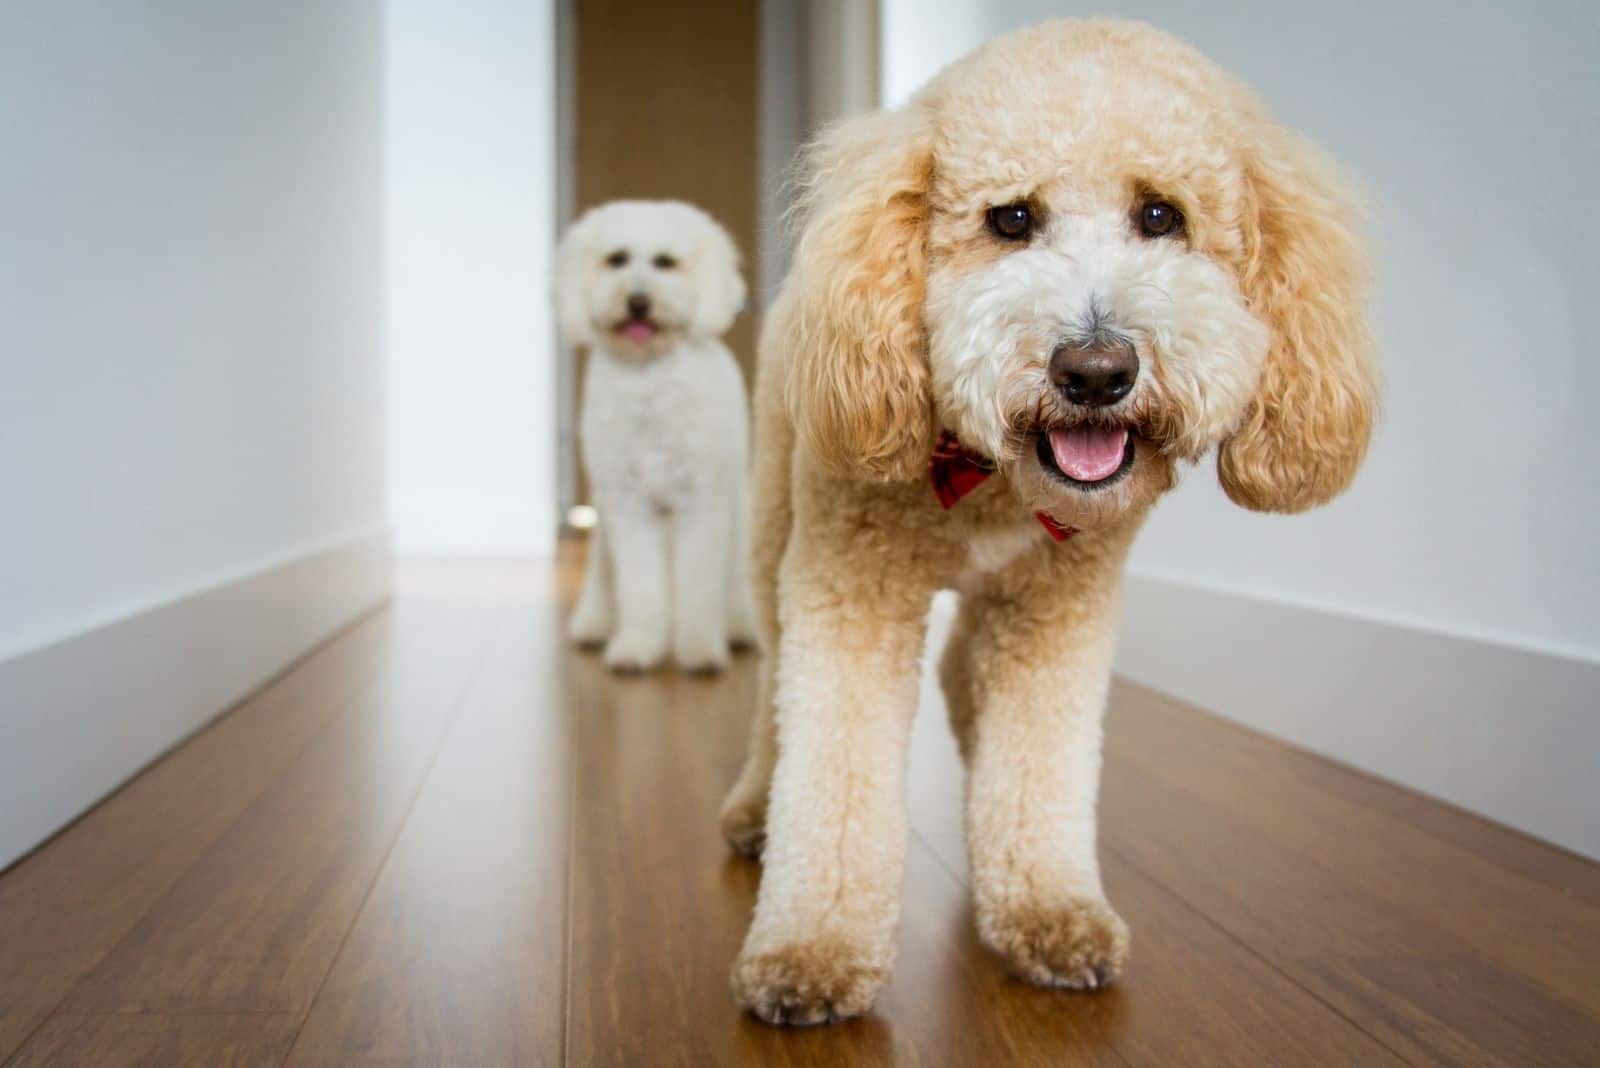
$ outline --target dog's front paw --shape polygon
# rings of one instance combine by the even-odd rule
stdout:
[[[611,622],[600,613],[580,610],[570,618],[568,625],[568,635],[570,640],[579,647],[592,649],[603,646],[610,636]]]
[[[842,938],[820,938],[812,941],[785,945],[775,949],[743,953],[733,968],[732,985],[738,1004],[768,1024],[794,1026],[822,1024],[867,1013],[888,976],[888,961],[876,961]]]
[[[727,668],[729,661],[729,651],[727,641],[720,635],[697,631],[674,639],[673,659],[681,670],[693,674],[712,674],[719,673]]]
[[[651,670],[660,664],[665,656],[665,641],[638,633],[620,632],[607,643],[604,654],[604,662],[611,670],[621,673],[635,673]]]
[[[1102,898],[1075,898],[1060,906],[1002,910],[988,916],[980,910],[979,927],[983,942],[1004,958],[1015,975],[1037,985],[1074,990],[1094,990],[1108,985],[1119,976],[1129,953],[1130,935],[1127,925]]]

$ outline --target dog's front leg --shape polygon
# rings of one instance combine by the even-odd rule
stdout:
[[[618,496],[615,500],[601,501],[617,605],[617,626],[604,651],[605,664],[617,671],[640,671],[655,667],[665,656],[671,626],[666,528],[662,515],[646,502]]]
[[[610,550],[606,543],[603,522],[596,524],[591,535],[586,571],[580,594],[569,621],[568,630],[571,639],[581,646],[599,646],[609,638],[615,627],[615,596],[613,590]]]
[[[883,569],[857,567],[846,552],[807,566],[790,557],[784,565],[781,587],[784,623],[780,644],[776,703],[779,750],[767,817],[763,877],[755,917],[732,977],[739,1004],[771,1023],[811,1024],[867,1012],[892,966],[907,829],[903,794],[908,729],[916,704],[918,659],[923,638],[926,597],[913,590],[890,590]]]
[[[980,936],[1021,977],[1041,985],[1078,989],[1098,988],[1117,976],[1128,952],[1129,930],[1104,897],[1096,853],[1096,814],[1103,713],[1108,686],[1116,620],[1115,567],[1091,565],[1071,579],[1029,582],[1001,597],[977,601],[970,631],[970,673],[977,705],[965,747],[968,766],[966,835]]]
[[[715,672],[727,667],[729,656],[726,614],[729,554],[741,551],[730,543],[733,528],[731,505],[722,495],[710,492],[690,500],[672,516],[673,592],[673,657],[681,669],[692,672]]]

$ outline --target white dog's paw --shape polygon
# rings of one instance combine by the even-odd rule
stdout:
[[[742,953],[733,969],[732,982],[735,997],[740,1006],[771,1025],[809,1026],[860,1015],[870,1010],[888,975],[888,966],[844,940],[822,936],[811,941],[791,944],[773,950]]]
[[[755,651],[760,649],[760,641],[757,629],[753,622],[746,625],[730,624],[728,643],[734,651]]]
[[[568,623],[568,631],[569,639],[580,647],[595,648],[604,645],[611,635],[611,621],[599,612],[585,612],[580,609],[573,614]]]
[[[727,669],[729,661],[728,642],[723,636],[708,630],[694,631],[674,638],[673,658],[681,671],[697,674],[715,674]]]
[[[728,625],[728,641],[733,649],[742,651],[759,649],[760,645],[759,631],[754,610],[747,599],[739,599],[730,609]]]
[[[1130,935],[1127,925],[1105,900],[1085,896],[1054,907],[1038,906],[1008,909],[991,914],[980,908],[979,929],[983,942],[1005,959],[1013,974],[1036,985],[1071,990],[1095,990],[1107,986],[1120,975],[1129,953]]]
[[[604,661],[608,668],[619,673],[635,673],[651,670],[662,662],[666,654],[665,642],[660,638],[636,632],[618,632],[605,646]]]
[[[733,789],[723,803],[720,818],[722,832],[729,845],[738,855],[752,859],[758,858],[764,849],[766,836],[765,830],[767,799],[764,793],[753,796],[741,780]]]

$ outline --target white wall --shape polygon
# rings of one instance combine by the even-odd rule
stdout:
[[[1329,4],[1307,0],[1250,0],[1222,5],[1173,0],[1116,0],[1092,5],[1051,0],[884,1],[884,99],[898,104],[941,67],[994,34],[1055,16],[1109,13],[1141,18],[1184,38],[1255,86],[1282,119],[1308,133],[1341,159],[1365,187],[1379,274],[1374,316],[1387,378],[1385,419],[1357,485],[1332,506],[1294,519],[1252,515],[1226,502],[1207,462],[1158,508],[1135,550],[1120,670],[1265,729],[1599,856],[1600,800],[1592,768],[1600,727],[1593,696],[1600,679],[1600,574],[1591,550],[1600,526],[1600,439],[1585,408],[1600,389],[1600,361],[1580,310],[1600,287],[1600,212],[1592,210],[1591,176],[1600,170],[1600,6],[1578,0],[1517,4]]]
[[[371,531],[384,523],[381,297],[382,10],[377,2],[233,2],[172,0],[135,5],[87,0],[24,0],[0,5],[0,484],[5,496],[0,532],[0,660],[268,565]]]
[[[390,0],[388,35],[389,314],[390,380],[389,471],[398,549],[404,553],[525,555],[552,552],[556,528],[556,437],[554,337],[550,309],[550,259],[555,211],[554,15],[550,0]]]
[[[380,0],[258,0],[220,4],[207,0],[17,0],[0,5],[0,568],[0,868],[31,847],[170,746],[386,595],[389,580],[383,447],[383,15]]]

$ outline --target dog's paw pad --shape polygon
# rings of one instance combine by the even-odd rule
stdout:
[[[735,965],[732,978],[735,996],[740,1006],[768,1024],[783,1026],[813,1026],[855,1016],[868,1012],[887,977],[887,964],[869,962],[848,943],[833,939],[823,939],[743,955]]]
[[[1126,924],[1104,900],[1082,897],[1061,906],[1008,911],[979,922],[984,942],[1002,956],[1015,975],[1037,985],[1070,990],[1097,990],[1109,985],[1120,975],[1129,954],[1130,935]]]

